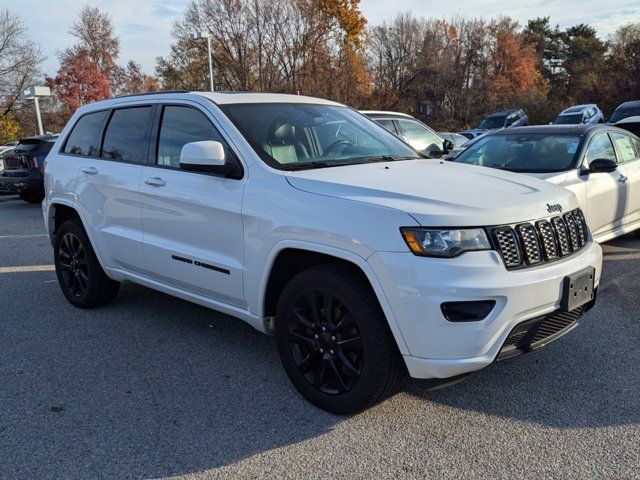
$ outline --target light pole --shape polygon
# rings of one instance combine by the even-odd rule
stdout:
[[[33,99],[35,109],[39,135],[43,135],[44,134],[42,122],[39,105],[39,97],[48,97],[51,95],[50,88],[45,86],[38,86],[32,85],[23,90],[20,95],[21,99],[26,100]]]
[[[189,35],[190,39],[195,40],[199,39],[206,38],[207,42],[208,62],[209,69],[210,91],[214,92],[213,73],[212,65],[211,46],[211,36],[209,32],[198,32],[196,33],[192,33]]]

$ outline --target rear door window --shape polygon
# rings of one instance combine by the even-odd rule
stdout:
[[[63,152],[71,155],[88,156],[99,156],[101,127],[108,113],[107,110],[88,114],[81,117],[74,126],[65,144]]]
[[[101,158],[141,164],[146,163],[148,148],[148,132],[151,120],[151,114],[153,110],[151,106],[145,106],[141,107],[131,107],[114,110],[105,132],[104,140]]]

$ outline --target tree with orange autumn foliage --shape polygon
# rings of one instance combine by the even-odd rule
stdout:
[[[518,32],[519,24],[507,18],[502,18],[490,26],[491,42],[489,59],[488,93],[496,103],[513,101],[531,92],[544,90],[541,73],[537,68],[537,57],[535,49],[532,45],[525,43],[522,34]]]
[[[46,82],[56,94],[59,100],[70,114],[81,106],[93,102],[105,99],[110,97],[109,86],[107,80],[96,63],[92,59],[88,51],[84,50],[73,51],[69,50],[61,56],[61,65],[55,78],[47,78]]]

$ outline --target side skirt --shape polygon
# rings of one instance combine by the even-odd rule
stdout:
[[[211,309],[239,319],[247,323],[262,333],[268,334],[268,319],[263,319],[252,314],[247,310],[231,305],[188,291],[177,288],[154,280],[145,276],[121,269],[115,268],[104,268],[109,277],[122,281],[129,281],[161,292]]]

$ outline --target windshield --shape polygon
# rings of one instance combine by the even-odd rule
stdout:
[[[640,115],[640,105],[637,106],[621,108],[617,108],[612,114],[609,120],[610,123],[615,123],[625,118],[633,116]]]
[[[518,135],[493,135],[482,138],[455,158],[455,162],[498,168],[518,172],[525,172],[538,173],[564,171],[572,168],[581,140],[580,136],[574,135],[534,134],[520,134]]]
[[[491,116],[487,117],[479,124],[478,129],[496,129],[504,127],[506,120],[506,116],[501,115],[499,116]]]
[[[275,104],[231,104],[222,106],[223,110],[239,129],[261,158],[268,164],[276,168],[285,169],[316,168],[388,160],[421,158],[421,156],[395,136],[371,120],[346,107],[326,105],[285,103]]]
[[[583,115],[581,114],[572,114],[570,115],[562,115],[558,116],[554,123],[557,124],[581,124],[583,120]]]

